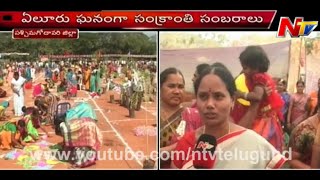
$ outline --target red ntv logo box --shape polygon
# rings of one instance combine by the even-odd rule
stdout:
[[[302,17],[296,17],[294,21],[294,23],[287,17],[281,17],[280,20],[277,35],[277,37],[286,37],[286,32],[288,32],[289,33],[291,37],[296,38],[302,36],[308,36],[318,25],[318,21],[304,21],[304,18]]]

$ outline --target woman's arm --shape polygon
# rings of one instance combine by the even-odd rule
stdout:
[[[253,91],[247,93],[241,92],[238,91],[237,93],[238,97],[239,97],[246,100],[250,101],[254,101],[259,102],[263,99],[264,95],[265,93],[266,95],[265,88],[262,86],[255,86],[253,90]]]
[[[288,160],[288,165],[289,163],[290,168],[297,169],[310,169],[310,166],[304,163],[300,160],[301,154],[295,151],[292,151],[292,155],[291,159]]]
[[[259,108],[260,102],[261,101],[250,101],[251,103],[247,111],[244,116],[243,116],[239,122],[239,125],[244,127],[247,128],[252,129],[252,124],[257,114]],[[256,98],[256,100],[258,99],[262,100],[264,93],[264,88],[263,88],[260,86],[256,86],[252,92],[249,93],[246,98],[247,100],[251,98],[252,99]],[[250,97],[249,95],[251,93]]]
[[[293,103],[293,98],[291,95],[290,99],[289,108],[288,107],[287,121],[287,126],[290,130],[291,128],[291,116],[293,104],[294,102]]]
[[[16,133],[11,133],[11,140],[13,144],[13,147],[21,149],[23,149],[24,146],[18,141],[15,139]]]
[[[305,110],[307,113],[308,118],[310,115],[311,117],[311,105],[312,107],[311,102],[311,97],[309,96],[305,105]]]
[[[252,102],[249,107],[246,113],[245,114],[240,120],[238,124],[243,127],[250,129],[252,129],[252,125],[255,118],[256,117],[259,106],[259,103],[257,102]]]

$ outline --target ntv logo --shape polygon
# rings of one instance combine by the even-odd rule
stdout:
[[[303,17],[296,17],[294,23],[294,25],[288,17],[281,17],[280,20],[279,26],[278,28],[277,37],[284,37],[286,36],[286,32],[288,31],[291,37],[296,38],[302,36],[308,36],[318,25],[318,21],[303,21]]]

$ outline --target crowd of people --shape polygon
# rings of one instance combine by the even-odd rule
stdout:
[[[161,168],[170,168],[189,169],[202,167],[191,152],[195,153],[200,145],[196,143],[202,140],[202,135],[207,135],[216,139],[214,156],[206,161],[201,162],[205,168],[228,168],[247,169],[256,168],[260,169],[289,168],[320,168],[320,163],[319,159],[320,151],[320,104],[318,100],[320,95],[320,78],[319,82],[319,88],[309,95],[304,93],[305,84],[302,80],[296,83],[297,92],[292,94],[286,92],[286,81],[282,79],[277,79],[268,74],[270,63],[268,56],[261,46],[249,46],[241,52],[239,59],[242,69],[241,73],[235,78],[223,63],[205,64],[198,64],[192,79],[194,87],[194,99],[189,103],[184,103],[185,80],[183,75],[179,69],[172,67],[161,71],[160,78],[160,153],[168,157],[161,160],[160,164]],[[250,156],[240,157],[235,153],[259,153],[256,161]],[[220,157],[218,152],[232,152],[231,157],[227,159]]]
[[[145,101],[150,101],[150,97],[156,95],[156,86],[151,82],[156,80],[155,70],[156,70],[154,62],[139,61],[131,66],[125,61],[113,61],[97,63],[98,62],[78,62],[66,63],[61,61],[57,63],[53,62],[39,63],[16,63],[8,64],[6,70],[1,75],[11,89],[13,94],[13,105],[14,116],[9,119],[3,119],[4,122],[0,125],[0,148],[3,150],[11,150],[17,148],[22,149],[27,145],[38,141],[41,137],[41,130],[45,137],[49,139],[52,135],[47,131],[45,126],[52,126],[55,130],[56,134],[62,136],[64,140],[62,146],[64,151],[71,151],[74,156],[71,163],[73,167],[86,167],[95,164],[96,159],[80,159],[75,155],[80,152],[92,153],[98,151],[102,145],[102,134],[97,124],[98,119],[92,107],[86,103],[78,103],[67,109],[60,115],[59,105],[68,104],[66,101],[73,97],[76,97],[79,90],[84,90],[89,92],[92,97],[99,96],[108,90],[112,90],[111,83],[114,87],[123,85],[125,80],[130,83],[129,87],[133,90],[133,94],[138,93],[141,102],[143,97],[148,96]],[[25,89],[33,88],[33,95],[34,105],[27,107],[25,104]],[[5,110],[9,105],[9,100],[0,104],[1,117],[6,117]],[[40,76],[41,71],[44,75],[44,81],[36,82],[35,79]],[[55,88],[58,93],[53,93]],[[131,98],[129,103],[133,104]]]

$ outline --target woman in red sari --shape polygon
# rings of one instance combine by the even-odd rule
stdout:
[[[241,120],[239,124],[246,124],[246,127],[252,129],[262,136],[272,144],[277,150],[282,151],[283,143],[283,135],[281,126],[280,119],[282,119],[282,115],[281,111],[284,103],[280,95],[276,91],[276,85],[271,77],[267,72],[269,68],[270,62],[264,50],[259,46],[248,46],[240,55],[239,59],[243,68],[243,72],[246,77],[246,84],[249,90],[249,93],[237,92],[237,96],[246,100],[250,100],[251,104],[246,113]],[[268,87],[272,90],[268,94],[263,87]]]

